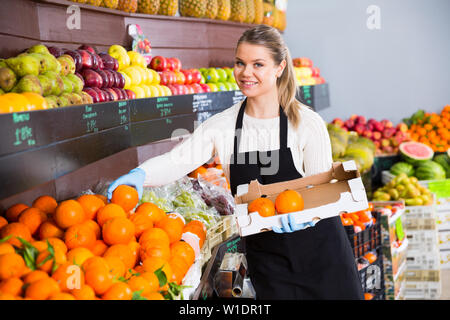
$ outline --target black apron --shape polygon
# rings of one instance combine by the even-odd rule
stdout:
[[[257,299],[364,299],[360,278],[349,241],[339,216],[320,220],[315,226],[291,233],[284,233],[280,234],[269,231],[245,237],[244,239],[250,279],[255,289]],[[232,195],[236,194],[237,185],[248,184],[252,180],[256,179],[262,184],[269,184],[301,178],[302,176],[295,168],[291,151],[287,146],[288,119],[280,106],[280,149],[266,152],[253,152],[239,153],[240,135],[246,103],[244,99],[237,118],[234,150],[230,164],[230,184]],[[274,159],[279,162],[278,171],[274,174],[263,174],[264,170],[271,166],[266,159]]]

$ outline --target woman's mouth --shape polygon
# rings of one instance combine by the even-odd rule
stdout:
[[[246,89],[252,88],[253,87],[257,85],[258,83],[259,82],[249,81],[243,81],[241,80],[240,82],[242,87]]]

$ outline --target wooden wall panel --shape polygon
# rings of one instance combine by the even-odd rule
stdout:
[[[0,5],[1,5],[0,12],[0,33],[3,34],[14,35],[34,39],[39,38],[39,22],[36,3],[28,0],[1,0]],[[3,47],[9,44],[2,41],[0,47]]]

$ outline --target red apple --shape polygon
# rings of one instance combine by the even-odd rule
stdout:
[[[192,74],[190,70],[181,69],[180,71],[185,75],[185,84],[188,85],[193,83],[193,78]]]
[[[393,123],[390,121],[386,119],[384,119],[380,122],[384,125],[385,128],[391,128],[393,127]]]
[[[103,63],[105,71],[106,70],[115,70],[116,65],[115,61],[117,61],[116,59],[112,57],[108,54],[104,52],[100,53],[99,56]]]
[[[109,82],[109,86],[107,87],[113,88],[111,87],[115,87],[117,86],[116,83],[116,78],[113,72],[114,71],[108,70],[102,70],[108,77]]]
[[[316,67],[313,67],[311,68],[312,72],[312,77],[320,77],[320,69]]]
[[[197,69],[189,69],[190,73],[191,71],[192,77],[192,83],[198,83],[198,85],[201,81],[201,74],[199,70]]]
[[[173,96],[174,95],[178,95],[179,93],[178,89],[176,85],[167,85],[167,86],[170,90]]]
[[[103,80],[99,73],[96,72],[96,71],[89,69],[84,69],[81,73],[85,81],[85,85],[89,87],[93,87],[101,88],[103,85]]]
[[[335,118],[334,120],[333,118],[332,124],[333,124],[339,127],[343,127],[344,125],[344,121],[339,118]]]
[[[204,92],[202,86],[201,87],[199,83],[195,83],[191,85],[193,87],[194,91],[194,93],[202,93]]]
[[[112,87],[112,84],[108,75],[104,70],[98,70],[96,71],[102,78],[102,84],[101,88],[108,88]]]
[[[363,136],[370,139],[371,137],[372,139],[372,131],[368,130],[366,130],[363,132]]]
[[[177,58],[173,57],[171,58],[170,58],[172,62],[172,67],[174,71],[180,71],[182,67],[181,61]]]
[[[124,89],[127,95],[128,99],[136,99],[136,94],[132,91],[128,89]]]
[[[195,94],[195,91],[191,83],[190,85],[186,85],[187,89],[188,89],[188,93],[186,94]]]
[[[354,130],[355,131],[359,134],[357,135],[362,135],[363,133],[366,129],[364,125],[363,124],[359,124],[359,123],[355,125]]]
[[[359,124],[365,125],[366,123],[367,122],[365,117],[360,115],[359,117],[358,115],[356,122]]]
[[[96,53],[95,49],[91,46],[84,44],[82,45],[77,49],[81,50],[85,50],[89,52],[94,54]]]
[[[82,68],[85,69],[91,69],[93,66],[93,59],[91,53],[85,50],[77,50],[77,52],[81,55],[82,63]]]
[[[379,140],[383,137],[382,136],[381,132],[376,131],[372,133],[372,136],[374,140]]]
[[[352,130],[355,125],[354,121],[352,119],[348,119],[344,122],[344,126],[349,130]]]
[[[81,55],[79,52],[72,50],[65,50],[64,53],[70,55],[74,60],[76,68],[76,72],[80,72],[83,68],[83,60]]]
[[[125,100],[127,97],[126,92],[125,94],[120,90],[123,90],[116,87],[115,88],[111,88],[116,94],[118,98],[118,100]]]
[[[115,91],[111,88],[103,88],[105,89],[101,89],[105,92],[109,93],[110,99],[110,101],[118,101],[119,99],[119,97]]]
[[[383,132],[383,137],[387,139],[391,138],[395,133],[396,129],[391,127],[387,127],[389,128],[385,128]]]
[[[184,84],[186,79],[185,80],[185,76],[182,72],[178,71],[174,71],[176,78],[176,84]]]
[[[167,59],[161,56],[156,56],[154,57],[153,57],[150,63],[150,68],[155,70],[158,71],[162,71],[166,69],[167,67]]]
[[[99,96],[99,102],[104,102],[109,100],[106,99],[109,99],[109,94],[107,98],[106,95],[101,89],[100,89],[96,87],[92,87],[92,89],[96,91]]]
[[[96,103],[100,102],[100,98],[98,93],[94,90],[92,89],[94,88],[86,87],[82,90],[85,92],[89,94],[92,98],[94,103]]]
[[[115,71],[109,71],[114,75],[115,81],[115,87],[120,88],[124,88],[125,84],[125,79],[123,75],[119,72]]]
[[[53,47],[48,47],[49,52],[56,58],[57,58],[62,55],[64,54],[64,50],[60,48],[52,46]]]
[[[211,92],[211,88],[206,84],[200,84],[200,85],[202,88],[204,93]]]

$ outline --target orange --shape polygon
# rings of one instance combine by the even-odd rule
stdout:
[[[135,213],[140,213],[142,212],[148,215],[151,219],[153,223],[154,224],[159,221],[165,217],[165,212],[157,206],[154,204],[149,202],[145,202],[141,204],[136,208]]]
[[[47,299],[49,300],[76,300],[74,296],[72,294],[65,292],[59,292],[61,293],[56,293],[52,295]]]
[[[105,222],[109,219],[116,217],[122,217],[126,218],[127,217],[126,213],[122,207],[117,204],[111,203],[110,203],[99,209],[97,213],[97,222],[101,228]]]
[[[129,279],[127,283],[132,291],[132,292],[141,291],[141,295],[142,294],[148,293],[156,291],[159,287],[159,285],[155,288],[153,283],[146,278],[141,275],[142,276],[134,276]],[[153,274],[155,277],[157,281],[156,275]]]
[[[9,222],[17,222],[20,214],[21,212],[30,207],[27,205],[22,203],[18,203],[18,204],[13,205],[6,210],[5,217]]]
[[[9,293],[4,293],[0,291],[0,301],[3,300],[16,300],[16,297],[13,295]],[[0,96],[0,113],[2,113],[2,109],[1,104],[2,102],[1,97],[3,96]]]
[[[161,240],[168,245],[170,244],[170,240],[168,235],[163,229],[159,228],[152,228],[142,233],[141,237],[139,239],[139,244],[141,245],[144,243],[154,240],[154,239]]]
[[[20,94],[14,93],[8,93],[0,96],[0,113],[22,112],[27,110],[30,103],[26,97]]]
[[[40,252],[46,250],[48,247],[47,243],[43,241],[38,240],[40,241],[35,241],[31,242],[31,245],[36,248],[38,252]]]
[[[67,254],[67,261],[72,264],[79,265],[77,266],[82,266],[85,261],[91,257],[95,256],[94,255],[89,249],[82,247],[78,247],[80,248],[75,248],[70,250]]]
[[[159,288],[159,281],[157,277],[154,272],[148,272],[144,270],[141,274],[140,277],[144,278],[146,281],[148,287],[148,291],[153,292],[157,291]]]
[[[103,257],[114,256],[115,256],[121,259],[127,269],[133,268],[134,266],[134,261],[135,259],[132,251],[131,248],[124,244],[117,244],[109,247],[104,254]]]
[[[21,279],[17,277],[12,277],[14,278],[9,278],[0,282],[0,292],[7,293],[9,293],[15,296],[23,295],[22,294],[22,287],[24,283]]]
[[[35,270],[23,277],[23,280],[25,284],[29,284],[38,280],[40,280],[44,278],[48,278],[49,277],[47,273],[41,270]]]
[[[201,221],[197,220],[193,220],[188,223],[187,223],[183,229],[183,234],[187,232],[190,232],[194,234],[200,239],[199,245],[201,249],[206,238],[207,234],[207,230],[205,226]]]
[[[84,284],[78,289],[74,289],[69,292],[78,300],[93,300],[96,298],[94,290],[88,285]]]
[[[5,242],[6,243],[0,243],[0,255],[8,253],[15,253],[15,250],[13,246],[9,243]]]
[[[71,249],[80,247],[91,248],[95,243],[96,239],[95,232],[88,226],[84,224],[75,224],[68,228],[65,233],[64,240],[66,245],[68,249]]]
[[[47,102],[44,98],[44,97],[39,94],[31,92],[23,92],[22,94],[29,102],[29,106],[28,104],[27,109],[28,111],[37,110],[42,110],[50,108]]]
[[[68,292],[73,289],[79,288],[85,283],[84,274],[80,267],[68,262],[59,266],[57,270],[53,273],[51,277],[56,280],[62,292]]]
[[[135,227],[135,235],[137,238],[145,231],[153,227],[153,222],[151,216],[146,213],[142,211],[130,215],[130,222],[131,220]]]
[[[170,247],[167,245],[159,241],[154,240],[152,243],[147,243],[141,246],[139,251],[140,259],[143,260],[150,257],[158,257],[167,260],[171,257]]]
[[[134,241],[130,241],[128,244],[129,249],[130,248],[134,258],[134,265],[136,265],[139,261],[140,255],[139,257],[140,245],[138,242]]]
[[[85,219],[85,215],[84,210],[80,203],[74,200],[65,200],[60,203],[57,207],[55,212],[55,216],[54,216],[56,224],[62,229],[66,229],[76,224],[82,223]]]
[[[39,209],[47,214],[54,214],[57,206],[58,206],[56,199],[51,196],[47,195],[44,195],[37,198],[33,201],[32,206]]]
[[[0,229],[4,226],[8,224],[8,221],[2,216],[0,216]]]
[[[92,253],[96,256],[101,256],[104,254],[108,247],[104,242],[103,240],[96,240],[96,241],[92,247],[90,248]]]
[[[122,217],[116,217],[111,219],[110,219],[105,222],[102,228],[102,234],[104,242],[109,245],[120,244],[125,244],[129,243],[132,239],[135,233],[135,226],[129,219]]]
[[[46,213],[37,208],[31,207],[32,208],[28,208],[21,212],[18,222],[22,223],[27,226],[30,231],[30,232],[33,236],[38,230],[41,224],[47,220],[47,218]]]
[[[303,210],[304,206],[303,198],[297,191],[293,190],[285,190],[279,194],[276,198],[275,203],[276,212],[280,214],[294,212]]]
[[[193,248],[187,243],[183,241],[180,241],[173,243],[170,248],[171,250],[171,256],[175,256],[180,257],[184,260],[189,267],[194,263],[195,259],[195,253]]]
[[[149,300],[165,300],[163,296],[158,292],[151,292],[153,293],[148,293],[144,295],[141,295],[145,298]]]
[[[58,248],[60,250],[64,253],[66,254],[68,250],[68,249],[65,243],[61,239],[52,237],[53,238],[49,238],[45,240],[48,241],[54,248]]]
[[[131,300],[132,296],[132,292],[130,288],[126,283],[122,282],[117,282],[112,285],[102,296],[103,301],[104,300]]]
[[[100,239],[101,234],[101,230],[99,225],[98,225],[96,221],[92,220],[87,220],[82,223],[83,224],[87,226],[93,230],[95,234],[96,238],[96,239]]]
[[[39,239],[43,240],[47,238],[53,237],[58,238],[63,238],[64,234],[64,231],[56,225],[56,223],[52,221],[46,221],[41,224],[38,232],[39,234]]]
[[[146,273],[147,272],[152,272],[152,273],[161,268],[162,268],[162,270],[165,274],[169,281],[172,277],[172,273],[173,273],[170,265],[168,261],[158,257],[150,257],[143,260],[142,265]]]
[[[109,267],[109,272],[113,275],[114,279],[117,279],[124,276],[125,274],[126,268],[125,270],[125,265],[121,259],[119,257],[115,256],[106,256],[105,259]]]
[[[374,296],[373,294],[369,293],[364,293],[364,296],[365,300],[372,300]]]
[[[61,292],[57,282],[53,279],[48,277],[33,282],[26,288],[25,293],[25,298],[29,298],[35,300],[46,300],[52,295]]]
[[[102,200],[105,205],[108,204],[108,200],[106,196],[99,194],[95,194],[95,196]]]
[[[83,263],[82,268],[84,271],[85,273],[88,269],[93,268],[94,268],[98,266],[103,266],[109,269],[108,263],[107,263],[106,259],[102,257],[95,256],[90,258],[89,258]]]
[[[185,224],[183,218],[179,215],[175,213],[168,213],[163,219],[158,222],[157,222],[155,226],[164,230],[167,234],[171,243],[173,243],[180,240],[182,235],[184,226]]]
[[[18,222],[14,222],[7,225],[6,225],[0,229],[0,239],[4,238],[8,236],[12,236],[7,240],[7,242],[16,247],[22,247],[22,244],[18,238],[21,238],[29,242],[31,241],[31,234],[29,229],[25,224]]]
[[[207,169],[205,167],[201,166],[199,167],[193,171],[188,175],[189,177],[197,179],[199,175],[202,176],[207,174]]]
[[[172,272],[172,278],[167,280],[171,281],[169,282],[174,282],[180,285],[184,277],[190,266],[186,264],[185,260],[180,256],[172,256],[168,262],[170,265]]]
[[[85,215],[86,219],[94,220],[99,209],[105,206],[105,204],[102,199],[101,199],[95,195],[87,194],[79,197],[77,200],[82,206],[85,212]]]
[[[367,252],[364,256],[369,262],[371,264],[377,260],[377,255],[371,252]]]
[[[136,189],[130,186],[126,185],[119,185],[113,192],[111,199],[111,203],[114,203],[119,205],[127,212],[128,212],[134,208],[137,204],[139,200],[139,198],[138,193]]]
[[[63,264],[67,262],[67,259],[65,253],[58,248],[54,248],[54,254],[53,258],[48,250],[43,251],[39,253],[36,259],[36,265],[38,269],[46,272],[50,274],[52,273],[54,269]]]
[[[85,283],[92,287],[96,294],[97,295],[102,295],[110,289],[113,284],[113,277],[109,271],[107,265],[102,265],[98,264],[88,268],[85,272]]]
[[[248,205],[248,211],[249,213],[254,212],[258,212],[262,217],[266,217],[275,215],[275,205],[270,199],[262,197],[254,200]]]

